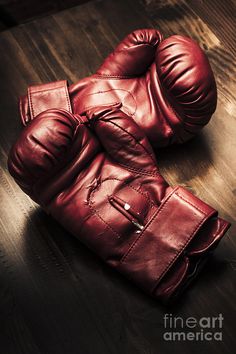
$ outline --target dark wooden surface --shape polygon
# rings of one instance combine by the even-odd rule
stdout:
[[[57,12],[89,1],[89,0],[35,0],[0,0],[0,30],[2,30],[19,24],[24,23],[42,16],[49,15]]]
[[[122,0],[118,1],[98,0],[0,33],[0,106],[1,116],[0,139],[1,182],[0,191],[0,354],[73,354],[122,353],[133,354],[186,353],[207,354],[235,353],[236,309],[236,229],[234,224],[196,282],[181,300],[171,308],[165,308],[151,299],[106,266],[36,205],[19,189],[7,172],[6,161],[9,149],[21,130],[17,106],[17,97],[24,92],[29,84],[68,78],[71,83],[92,73],[120,40],[128,33],[137,28],[154,27],[161,29],[166,36],[176,33],[187,34],[195,38],[208,53],[216,77],[218,88],[218,107],[211,122],[198,137],[184,145],[163,150],[157,153],[161,171],[170,183],[184,185],[219,211],[221,216],[234,223],[236,215],[235,197],[236,191],[236,105],[235,30],[234,18],[236,5],[232,0],[222,1],[178,1]],[[193,316],[199,319],[203,316],[218,316],[219,312],[224,316],[223,327],[223,341],[193,341],[167,342],[163,340],[164,325],[163,317],[166,312],[184,317]]]

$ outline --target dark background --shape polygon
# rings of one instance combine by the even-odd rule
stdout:
[[[55,13],[64,9],[69,8],[76,5],[82,4],[90,0],[0,0],[0,31],[32,20],[43,16]]]
[[[18,25],[3,23],[0,35],[0,193],[0,353],[5,354],[108,354],[121,354],[198,353],[217,354],[235,352],[236,314],[236,240],[235,236],[236,152],[236,75],[235,58],[236,50],[235,23],[236,3],[230,0],[188,1],[122,0],[118,1],[96,0],[59,12],[59,8],[36,11],[35,1],[21,1],[29,4],[28,15],[20,10],[14,14],[10,7],[1,3]],[[172,185],[182,184],[219,211],[220,215],[233,223],[231,228],[199,277],[186,294],[172,308],[166,308],[150,298],[105,265],[58,224],[50,218],[19,189],[7,172],[6,162],[9,149],[22,128],[20,122],[17,105],[19,95],[24,94],[29,84],[65,79],[74,82],[94,72],[103,60],[126,34],[137,28],[154,27],[162,31],[166,37],[175,33],[186,34],[197,40],[207,53],[216,77],[218,89],[218,106],[211,122],[195,139],[183,145],[156,151],[161,172]],[[164,326],[163,317],[165,313],[186,317],[193,316],[198,319],[202,317],[223,315],[223,341],[165,342],[163,338]],[[46,2],[40,0],[38,8]],[[48,4],[58,3],[49,0]]]

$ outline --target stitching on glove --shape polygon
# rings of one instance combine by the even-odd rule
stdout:
[[[199,211],[205,215],[209,215],[207,213],[198,207],[194,204],[189,201],[183,197],[183,196],[176,192],[176,195],[181,199],[192,206]]]
[[[132,251],[136,245],[143,236],[145,231],[150,225],[156,217],[158,215],[159,215],[166,206],[168,201],[173,194],[174,194],[175,190],[173,190],[162,205],[158,208],[156,213],[155,213],[151,219],[140,234],[139,236],[131,246],[126,254],[121,260],[120,262],[121,264],[124,263],[126,259]]]
[[[130,75],[117,75],[101,74],[94,74],[94,77],[98,79],[105,79],[103,78],[112,79],[132,79],[137,77],[137,75],[132,76]]]
[[[100,182],[100,183],[97,187],[93,189],[89,195],[88,201],[88,205],[92,212],[94,214],[112,231],[118,238],[122,238],[122,235],[115,230],[112,226],[105,221],[97,210],[92,205],[92,196],[95,192],[96,191],[98,186],[100,187],[103,182],[107,180],[113,180],[117,178],[113,178],[111,179],[107,178]],[[106,202],[106,204],[109,204],[109,202]],[[119,180],[118,178],[117,180]]]
[[[102,183],[108,180],[115,180],[123,182],[125,185],[131,188],[140,194],[144,196],[149,204],[150,208],[152,208],[156,205],[154,203],[148,195],[148,194],[145,193],[140,190],[139,190],[136,188],[131,184],[126,182],[121,179],[117,178],[113,177],[115,178],[108,178],[110,177],[106,178],[100,181],[99,185],[97,187],[99,186],[100,187]],[[97,188],[96,188],[91,192],[95,193],[95,192]],[[91,199],[90,197],[89,199]],[[91,195],[90,196],[91,198]]]
[[[31,111],[34,119],[35,113],[34,115],[34,110],[32,102],[31,91],[29,87],[29,93],[28,91],[29,98],[29,100]]]
[[[148,196],[139,190],[138,190],[133,186],[131,184],[127,183],[122,180],[118,178],[107,178],[103,180],[101,180],[99,185],[91,191],[91,192],[88,199],[88,203],[89,207],[93,213],[94,214],[113,232],[118,238],[120,238],[124,236],[119,233],[109,224],[103,219],[97,210],[97,209],[94,208],[92,204],[93,202],[92,196],[94,195],[97,190],[97,187],[99,186],[100,187],[102,183],[108,180],[113,180],[122,181],[126,186],[131,188],[140,194],[144,196],[147,201],[149,205],[149,207],[151,210],[154,206],[154,204]],[[105,203],[109,205],[109,202],[108,201]]]
[[[133,46],[126,48],[124,48],[119,50],[115,50],[116,55],[117,53],[119,54],[123,52],[127,52],[129,49],[133,49],[135,47],[147,46],[152,48],[156,48],[158,46],[159,42],[154,45],[149,43],[144,42],[140,42]],[[133,75],[127,75],[121,76],[117,75],[101,74],[95,74],[101,77],[110,78],[127,78],[125,79],[132,78],[136,78],[137,76],[137,74]],[[114,53],[113,51],[112,55]],[[139,74],[138,76],[140,76]]]
[[[203,224],[206,220],[209,215],[204,212],[193,204],[183,198],[177,193],[178,187],[169,195],[169,196],[165,201],[163,206],[159,208],[157,212],[156,212],[151,220],[140,235],[139,237],[131,246],[125,257],[122,258],[121,263],[124,263],[125,260],[132,251],[136,245],[139,240],[143,237],[145,231],[150,225],[156,217],[158,215],[166,208],[167,204],[168,203],[171,196],[175,193],[178,197],[182,199],[188,204],[192,206],[201,212],[205,215],[204,219],[199,222],[182,247],[180,248],[182,249],[177,250],[176,253],[175,257],[168,263],[166,267],[156,280],[156,282],[160,281],[161,279],[168,271],[174,263],[178,257],[186,247],[189,242],[192,238],[192,237],[196,232]],[[153,287],[153,291],[156,288],[157,284]]]
[[[95,214],[110,230],[119,238],[123,237],[122,236],[121,234],[117,232],[114,228],[103,219],[94,207],[93,207],[89,204],[88,204],[94,215]],[[92,191],[91,195],[93,193]]]
[[[147,170],[140,170],[129,166],[121,163],[116,162],[121,166],[126,168],[126,169],[139,175],[146,175],[158,178],[158,181],[163,181],[163,179],[159,173],[159,172],[154,173],[146,171]]]
[[[139,141],[137,137],[136,137],[132,134],[126,130],[118,124],[113,122],[114,121],[108,121],[106,122],[112,124],[116,126],[127,134],[133,139],[135,140],[136,144],[136,145],[140,145],[143,149],[147,155],[149,155],[152,160],[156,166],[156,162],[154,158],[153,159],[153,154],[149,152],[143,144]],[[143,169],[138,169],[134,168],[137,170],[143,171],[141,170]]]
[[[131,188],[137,192],[142,195],[146,198],[148,203],[149,203],[150,208],[152,208],[156,205],[154,203],[148,195],[149,194],[147,194],[136,188],[131,184],[124,181],[118,178],[107,178],[103,180],[102,180],[101,184],[104,181],[108,179],[113,180],[117,180],[122,182],[127,186]]]
[[[132,116],[134,116],[137,110],[137,105],[136,100],[134,96],[130,91],[123,89],[108,89],[110,90],[98,91],[94,92],[90,94],[85,94],[81,96],[76,100],[75,98],[75,104],[79,99],[81,102],[83,101],[85,97],[101,94],[113,91],[123,91],[129,94],[132,98],[135,104],[134,112],[133,113],[127,110],[127,113]],[[101,104],[98,106],[101,107],[110,105],[112,106],[121,103],[123,107],[127,107],[120,101],[116,101],[116,102]],[[92,108],[98,107],[97,103],[92,105],[83,107],[83,112]],[[126,94],[126,96],[125,99],[127,96]]]
[[[41,90],[35,91],[33,92],[36,93],[40,92],[57,91],[59,89],[64,88],[67,104],[67,108],[69,112],[72,112],[69,96],[67,88],[65,85],[61,86],[56,88],[57,89],[53,88],[49,88]],[[32,93],[31,88],[30,86],[28,92],[30,107],[32,112],[33,118],[35,117],[35,113],[33,105],[32,97]]]
[[[186,247],[191,240],[193,235],[194,235],[199,228],[203,225],[207,218],[206,216],[205,218],[198,223],[196,227],[191,234],[187,240],[184,244],[178,252],[177,250],[175,257],[168,263],[166,267],[163,271],[158,277],[156,280],[156,282],[159,282],[163,277],[169,270],[179,256]],[[154,285],[153,290],[156,288],[157,284]]]
[[[68,91],[66,86],[64,86],[65,93],[67,102],[68,110],[70,113],[72,110],[69,97]]]

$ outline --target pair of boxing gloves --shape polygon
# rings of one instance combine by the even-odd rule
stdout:
[[[182,187],[171,188],[159,172],[151,145],[157,147],[183,142],[191,138],[208,122],[216,108],[216,86],[213,74],[206,56],[197,44],[189,38],[181,36],[172,36],[164,40],[160,32],[152,29],[136,31],[127,36],[104,62],[95,74],[69,87],[64,81],[29,87],[28,94],[20,99],[20,111],[22,122],[26,126],[10,152],[8,162],[10,172],[24,192],[40,205],[69,231],[100,256],[105,262],[124,274],[149,294],[164,301],[174,298],[183,290],[198,273],[210,252],[214,249],[229,227],[229,223],[217,216],[218,212]]]

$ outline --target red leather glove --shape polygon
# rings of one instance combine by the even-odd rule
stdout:
[[[165,301],[179,293],[197,273],[209,253],[217,245],[229,226],[227,222],[217,217],[216,211],[182,187],[172,189],[159,173],[153,152],[144,134],[135,122],[116,106],[99,108],[87,112],[87,117],[76,116],[64,110],[48,110],[38,115],[22,132],[19,138],[11,150],[8,161],[9,171],[24,191],[67,229],[101,257],[107,263],[125,275],[153,296]]]
[[[73,113],[83,115],[91,108],[114,104],[118,102],[122,102],[122,110],[128,115],[133,117],[136,122],[143,130],[153,146],[165,146],[175,143],[183,142],[194,136],[210,119],[215,110],[217,97],[215,80],[207,58],[197,43],[191,39],[180,35],[174,35],[164,40],[159,31],[152,29],[142,29],[129,34],[108,57],[95,74],[80,81],[76,84],[69,87],[69,92]],[[32,87],[27,97],[23,97],[20,103],[22,120],[25,124],[47,108],[66,108],[59,103],[66,89],[58,90],[53,98],[53,90],[58,83],[33,88],[37,93],[37,97],[34,101],[34,106],[37,106],[35,113],[31,106]],[[69,97],[67,97],[67,106],[70,105]]]

